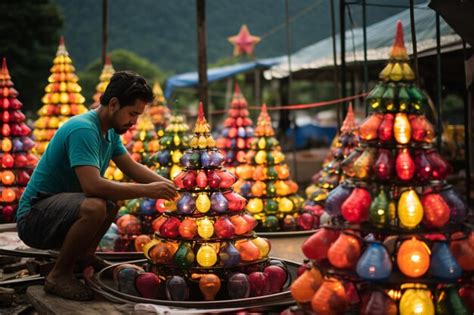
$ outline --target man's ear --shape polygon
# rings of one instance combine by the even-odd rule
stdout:
[[[120,104],[117,97],[112,97],[109,101],[108,107],[110,108],[108,109],[112,111],[110,112],[115,112],[119,110],[120,108]]]

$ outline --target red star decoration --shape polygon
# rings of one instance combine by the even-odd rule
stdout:
[[[261,41],[260,37],[255,36],[251,35],[246,24],[242,25],[238,34],[237,35],[228,37],[229,42],[234,45],[234,50],[233,54],[236,56],[243,54],[252,55],[255,45]]]

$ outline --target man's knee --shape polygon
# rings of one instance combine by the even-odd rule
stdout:
[[[107,204],[105,200],[98,198],[86,198],[82,203],[80,209],[80,213],[81,217],[84,217],[88,219],[93,220],[97,222],[103,222],[107,217]]]

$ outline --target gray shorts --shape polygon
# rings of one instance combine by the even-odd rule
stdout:
[[[84,193],[63,193],[55,194],[39,193],[37,197],[31,199],[31,209],[17,221],[17,226],[18,234],[21,240],[28,246],[39,249],[60,249],[63,243],[67,233],[72,225],[79,217],[80,208],[82,203],[86,197]],[[107,201],[107,210],[115,209],[116,205],[113,201]]]

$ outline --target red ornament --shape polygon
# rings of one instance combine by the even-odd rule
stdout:
[[[229,37],[228,40],[230,43],[234,45],[234,50],[233,54],[236,56],[243,54],[252,55],[255,45],[260,42],[260,37],[255,36],[251,35],[246,24],[242,25],[238,34],[234,36]]]
[[[243,235],[249,232],[252,229],[249,229],[250,225],[249,224],[244,218],[243,216],[235,215],[230,218],[230,220],[234,228],[235,234],[239,235]]]
[[[356,187],[349,196],[344,202],[341,207],[341,213],[346,220],[351,223],[360,223],[366,221],[368,218],[369,210],[371,202],[371,197],[369,192],[364,188],[360,187]]]
[[[383,142],[387,142],[392,140],[393,138],[393,133],[394,115],[390,113],[386,113],[384,116],[382,123],[379,125],[378,130],[378,138]]]
[[[234,212],[235,212],[243,210],[247,202],[245,198],[238,194],[234,192],[227,192],[223,194],[226,199],[227,199],[228,203],[228,207],[229,211]]]
[[[424,210],[423,221],[427,226],[432,227],[441,227],[448,223],[450,216],[450,209],[442,197],[442,196],[436,193],[430,193],[423,196],[421,202],[422,200],[423,210]]]
[[[379,149],[378,152],[378,156],[376,161],[374,165],[374,172],[377,179],[382,180],[387,180],[391,179],[393,173],[394,163],[392,155],[389,149]]]
[[[177,187],[182,189],[185,188],[184,183],[184,178],[187,174],[186,172],[182,171],[174,178],[174,182]]]
[[[321,261],[327,258],[327,254],[330,246],[339,236],[339,231],[325,228],[321,228],[315,233],[307,239],[305,241],[302,246],[302,250],[306,257],[319,261]]]
[[[432,173],[432,167],[424,152],[424,150],[417,150],[415,154],[416,179],[421,182],[425,182],[431,179]]]
[[[14,166],[14,160],[12,155],[8,153],[4,153],[1,160],[2,162],[2,168],[10,169],[11,168]]]
[[[217,172],[215,171],[209,171],[208,174],[208,184],[210,188],[215,189],[219,188],[221,180],[221,179]]]
[[[160,227],[160,235],[165,237],[174,238],[178,237],[179,235],[179,227],[181,223],[179,219],[174,217],[169,217]]]
[[[199,170],[196,177],[196,183],[199,188],[203,189],[207,187],[208,182],[207,177],[205,171]]]
[[[346,269],[352,268],[356,265],[361,253],[361,245],[358,238],[348,233],[342,232],[339,236],[337,240],[331,245],[328,251],[328,258],[330,263],[337,268]]]
[[[237,179],[235,175],[226,170],[222,171],[219,171],[218,174],[221,180],[220,182],[220,186],[221,188],[226,189],[230,188],[235,183]]]
[[[435,134],[433,126],[426,118],[424,115],[418,115],[410,117],[411,130],[413,139],[418,142],[422,142],[431,143],[435,137]]]
[[[183,181],[184,188],[189,189],[194,188],[196,185],[196,172],[194,171],[188,171],[186,175],[184,176]]]
[[[397,176],[400,180],[407,181],[411,180],[413,178],[415,171],[415,164],[407,148],[404,148],[400,150],[396,159],[395,167],[396,167]]]
[[[233,237],[235,234],[235,230],[234,226],[230,220],[226,217],[219,217],[221,218],[217,219],[214,225],[214,228],[216,236],[220,238],[224,238],[224,239]]]
[[[283,286],[287,280],[288,276],[287,273],[282,267],[274,265],[271,265],[266,267],[263,271],[263,273],[268,277],[266,278],[270,279],[269,284],[269,293],[272,294],[280,292],[282,290]]]
[[[364,140],[373,140],[377,139],[378,133],[378,129],[383,119],[383,115],[379,113],[375,113],[365,119],[360,126],[359,131],[360,138]]]
[[[433,179],[440,180],[441,180],[445,179],[450,172],[451,171],[451,167],[450,166],[442,157],[436,150],[432,149],[426,152],[426,156],[432,167],[433,172],[432,175]]]

